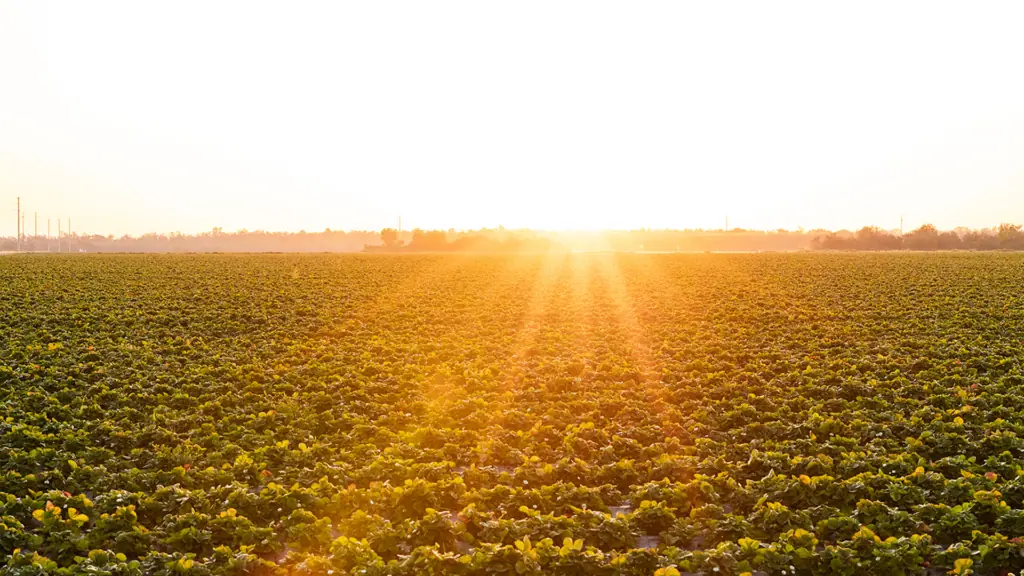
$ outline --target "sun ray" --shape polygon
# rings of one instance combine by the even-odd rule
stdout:
[[[524,365],[528,363],[533,347],[545,326],[545,322],[559,277],[563,272],[571,256],[559,251],[549,251],[542,256],[533,283],[509,359],[505,368],[506,379],[510,387],[522,383],[516,381]]]
[[[607,290],[613,309],[614,318],[618,331],[625,336],[628,349],[628,356],[637,372],[638,382],[646,390],[660,380],[657,371],[658,364],[655,359],[645,327],[638,314],[633,295],[630,291],[621,267],[620,256],[613,253],[602,253],[590,255],[594,260],[600,276]]]

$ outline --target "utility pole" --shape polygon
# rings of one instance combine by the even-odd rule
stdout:
[[[51,220],[49,217],[47,220],[47,252],[49,253],[51,250]]]
[[[18,197],[17,200],[17,251],[21,252],[21,224],[20,201],[20,197]]]
[[[903,235],[904,225],[904,219],[902,215],[900,217],[900,233],[901,237]]]
[[[60,253],[61,251],[61,234],[62,236],[61,229],[61,222],[59,218],[58,219],[58,224],[57,245],[57,252]]]

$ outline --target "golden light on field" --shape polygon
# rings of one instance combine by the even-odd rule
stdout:
[[[1015,4],[860,3],[845,7],[811,2],[707,4],[657,2],[638,5],[579,2],[523,2],[502,6],[470,2],[268,5],[237,2],[156,4],[131,2],[59,3],[4,1],[0,11],[0,188],[31,199],[32,208],[76,217],[76,229],[107,234],[211,230],[381,229],[403,216],[407,228],[525,227],[563,229],[723,227],[726,215],[733,227],[760,228],[898,226],[901,214],[910,228],[929,221],[944,229],[1024,220],[1020,159],[1024,154],[1024,80],[1014,71],[1024,40],[1016,28],[1024,9]],[[2,218],[0,234],[13,235],[14,218]]]
[[[0,545],[4,574],[458,574],[899,574],[1024,574],[1024,352],[1024,147],[1023,4],[891,2],[470,1],[266,2],[0,0]]]

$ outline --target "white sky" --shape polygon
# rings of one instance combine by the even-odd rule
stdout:
[[[279,230],[376,229],[403,219],[405,227],[539,227],[544,228],[721,227],[727,214],[733,226],[763,228],[897,226],[903,213],[908,228],[928,221],[942,228],[1024,222],[1024,3],[836,2],[367,1],[363,2],[53,2],[0,0],[0,235],[14,235],[16,195],[30,215],[73,217],[75,230],[99,233],[256,228]]]

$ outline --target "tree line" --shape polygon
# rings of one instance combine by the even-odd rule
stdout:
[[[492,230],[486,229],[473,231],[439,230],[428,230],[416,229],[404,236],[396,229],[386,228],[380,232],[380,245],[367,245],[366,251],[409,252],[504,252],[547,251],[557,247],[553,239],[541,233],[528,230],[509,231],[502,228]]]
[[[378,243],[380,234],[375,231],[342,231],[326,230],[322,232],[285,232],[249,231],[225,232],[218,227],[210,231],[197,234],[172,233],[168,234],[149,233],[138,236],[126,235],[122,236],[85,234],[63,235],[59,241],[59,250],[66,253],[70,247],[73,252],[118,252],[141,253],[174,252],[355,252],[363,250],[368,243]],[[21,251],[58,252],[58,239],[44,236],[29,236],[21,240]],[[0,238],[0,251],[14,251],[19,247],[15,237]]]
[[[995,228],[975,230],[965,228],[943,231],[927,224],[907,233],[868,226],[855,231],[801,230],[761,230],[645,229],[609,231],[555,232],[498,228],[471,230],[414,230],[400,232],[390,227],[380,231],[267,232],[246,230],[226,232],[218,228],[198,234],[145,234],[140,236],[64,235],[59,242],[60,251],[91,252],[474,252],[526,252],[556,250],[677,252],[737,251],[866,250],[1024,250],[1024,232],[1019,224],[1001,224]],[[58,252],[58,240],[43,236],[22,238],[21,251]],[[15,251],[20,246],[14,237],[0,238],[0,251]]]
[[[994,229],[976,230],[961,228],[950,231],[941,231],[931,224],[926,224],[906,234],[892,233],[873,226],[864,227],[852,234],[831,233],[813,238],[811,249],[841,250],[1024,250],[1024,233],[1021,225],[1005,223]]]
[[[502,229],[470,231],[414,230],[408,240],[400,238],[398,230],[386,229],[382,231],[379,245],[368,247],[368,251],[492,251],[546,249],[556,248],[590,250],[669,252],[733,251],[738,252],[765,251],[838,250],[1024,250],[1024,233],[1020,224],[1000,224],[997,228],[976,230],[961,228],[942,232],[929,223],[909,232],[887,231],[875,226],[868,226],[856,231],[801,230],[793,231],[782,229],[767,231],[739,229],[723,230],[704,230],[700,229],[668,230],[649,229],[590,232],[560,232],[510,231]]]

